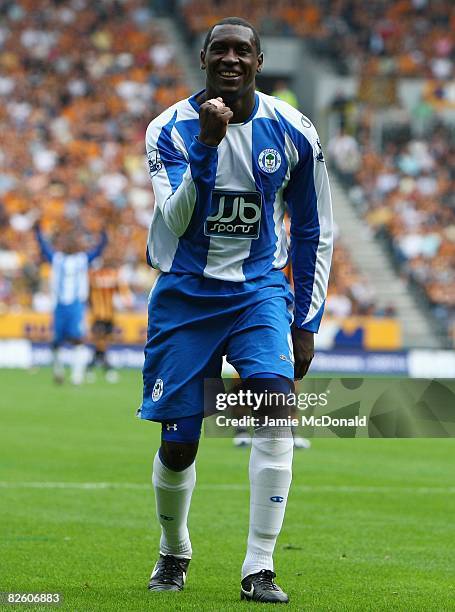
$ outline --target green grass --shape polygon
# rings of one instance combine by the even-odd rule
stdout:
[[[239,602],[239,573],[243,558],[248,520],[247,451],[233,448],[228,439],[203,439],[197,463],[198,480],[189,517],[194,553],[185,592],[174,594],[148,594],[145,585],[157,554],[158,530],[154,517],[154,501],[150,481],[152,459],[159,441],[158,425],[139,421],[133,416],[141,398],[140,372],[122,372],[120,385],[111,385],[101,382],[79,388],[52,386],[48,369],[34,373],[4,370],[0,372],[0,591],[39,592],[62,592],[65,601],[60,610],[80,611],[209,610],[217,611],[247,609],[251,604]],[[454,572],[455,440],[356,440],[316,439],[311,450],[296,452],[293,483],[284,528],[277,545],[275,563],[280,584],[291,596],[290,610],[327,611],[404,611],[455,610]],[[29,483],[101,483],[121,483],[117,488],[33,488]],[[43,606],[11,607],[7,609],[50,609]]]

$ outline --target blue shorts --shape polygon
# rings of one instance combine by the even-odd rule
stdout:
[[[198,441],[201,434],[202,424],[204,416],[203,413],[193,415],[162,421],[162,432],[161,436],[163,440],[170,442],[190,443],[194,443]]]
[[[57,304],[54,313],[54,333],[53,340],[54,344],[60,344],[67,340],[82,340],[85,334],[85,312],[86,308],[84,303],[80,302],[76,302],[68,305],[61,304]]]
[[[220,378],[223,355],[244,379],[259,373],[267,372],[292,379],[294,372],[290,325],[292,321],[293,296],[286,278],[280,270],[274,270],[259,279],[237,283],[184,274],[164,273],[160,275],[150,295],[148,328],[143,371],[143,401],[138,414],[142,419],[162,421],[204,413],[204,378]]]

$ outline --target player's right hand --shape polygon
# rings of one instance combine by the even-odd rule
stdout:
[[[206,101],[201,105],[199,117],[200,127],[199,141],[209,146],[218,146],[226,134],[229,121],[233,118],[233,113],[230,108],[225,105],[221,97]]]

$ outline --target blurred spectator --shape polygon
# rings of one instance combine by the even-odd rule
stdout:
[[[359,146],[355,138],[347,134],[343,129],[328,143],[328,152],[333,162],[341,177],[347,185],[352,185],[354,181],[354,175],[358,170],[360,165],[361,159]]]
[[[271,95],[276,97],[286,102],[295,108],[299,107],[297,97],[293,91],[290,88],[288,84],[285,80],[279,80],[276,84],[274,90]]]
[[[352,260],[346,247],[337,239],[335,244],[329,283],[329,288],[326,309],[326,313],[337,317],[360,316],[368,315],[375,316],[385,316],[385,312],[379,310],[376,304],[376,297],[370,284],[366,278],[360,274],[353,264]],[[388,310],[389,316],[394,316],[393,308]]]
[[[358,103],[352,96],[348,96],[341,90],[337,90],[330,104],[330,111],[335,121],[336,129],[345,130],[350,133],[354,128],[356,124],[356,120],[358,117]]]

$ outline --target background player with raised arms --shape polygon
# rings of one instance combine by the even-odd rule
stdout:
[[[293,378],[305,376],[313,356],[314,340],[324,309],[332,251],[332,212],[327,173],[316,130],[306,117],[286,103],[255,91],[255,78],[264,63],[259,37],[253,26],[239,18],[227,18],[209,29],[201,55],[201,68],[206,71],[206,89],[172,106],[151,122],[146,133],[146,149],[156,202],[147,245],[147,262],[161,272],[150,294],[148,336],[145,350],[143,402],[138,412],[141,418],[162,422],[161,446],[154,459],[153,476],[158,520],[161,525],[160,555],[148,584],[151,591],[182,590],[193,551],[186,522],[195,481],[195,463],[203,416],[204,379],[220,377],[223,354],[247,384],[257,389],[266,378],[268,391],[289,392]],[[241,598],[272,603],[288,602],[288,596],[274,582],[273,550],[282,525],[292,473],[292,437],[289,427],[268,427],[254,431],[249,467],[250,487],[250,518],[247,550],[241,573]],[[296,300],[282,271],[289,257],[283,217],[287,206],[291,220],[291,253]]]
[[[53,373],[55,382],[60,383],[64,382],[64,367],[59,350],[66,341],[73,345],[71,376],[72,383],[77,385],[83,383],[87,358],[83,342],[86,334],[85,319],[89,288],[88,269],[92,262],[101,254],[107,243],[107,235],[103,233],[97,245],[88,253],[82,250],[78,236],[75,232],[71,234],[58,237],[57,248],[53,248],[42,233],[38,222],[34,227],[36,237],[40,247],[42,256],[51,264],[51,282],[53,305]]]

